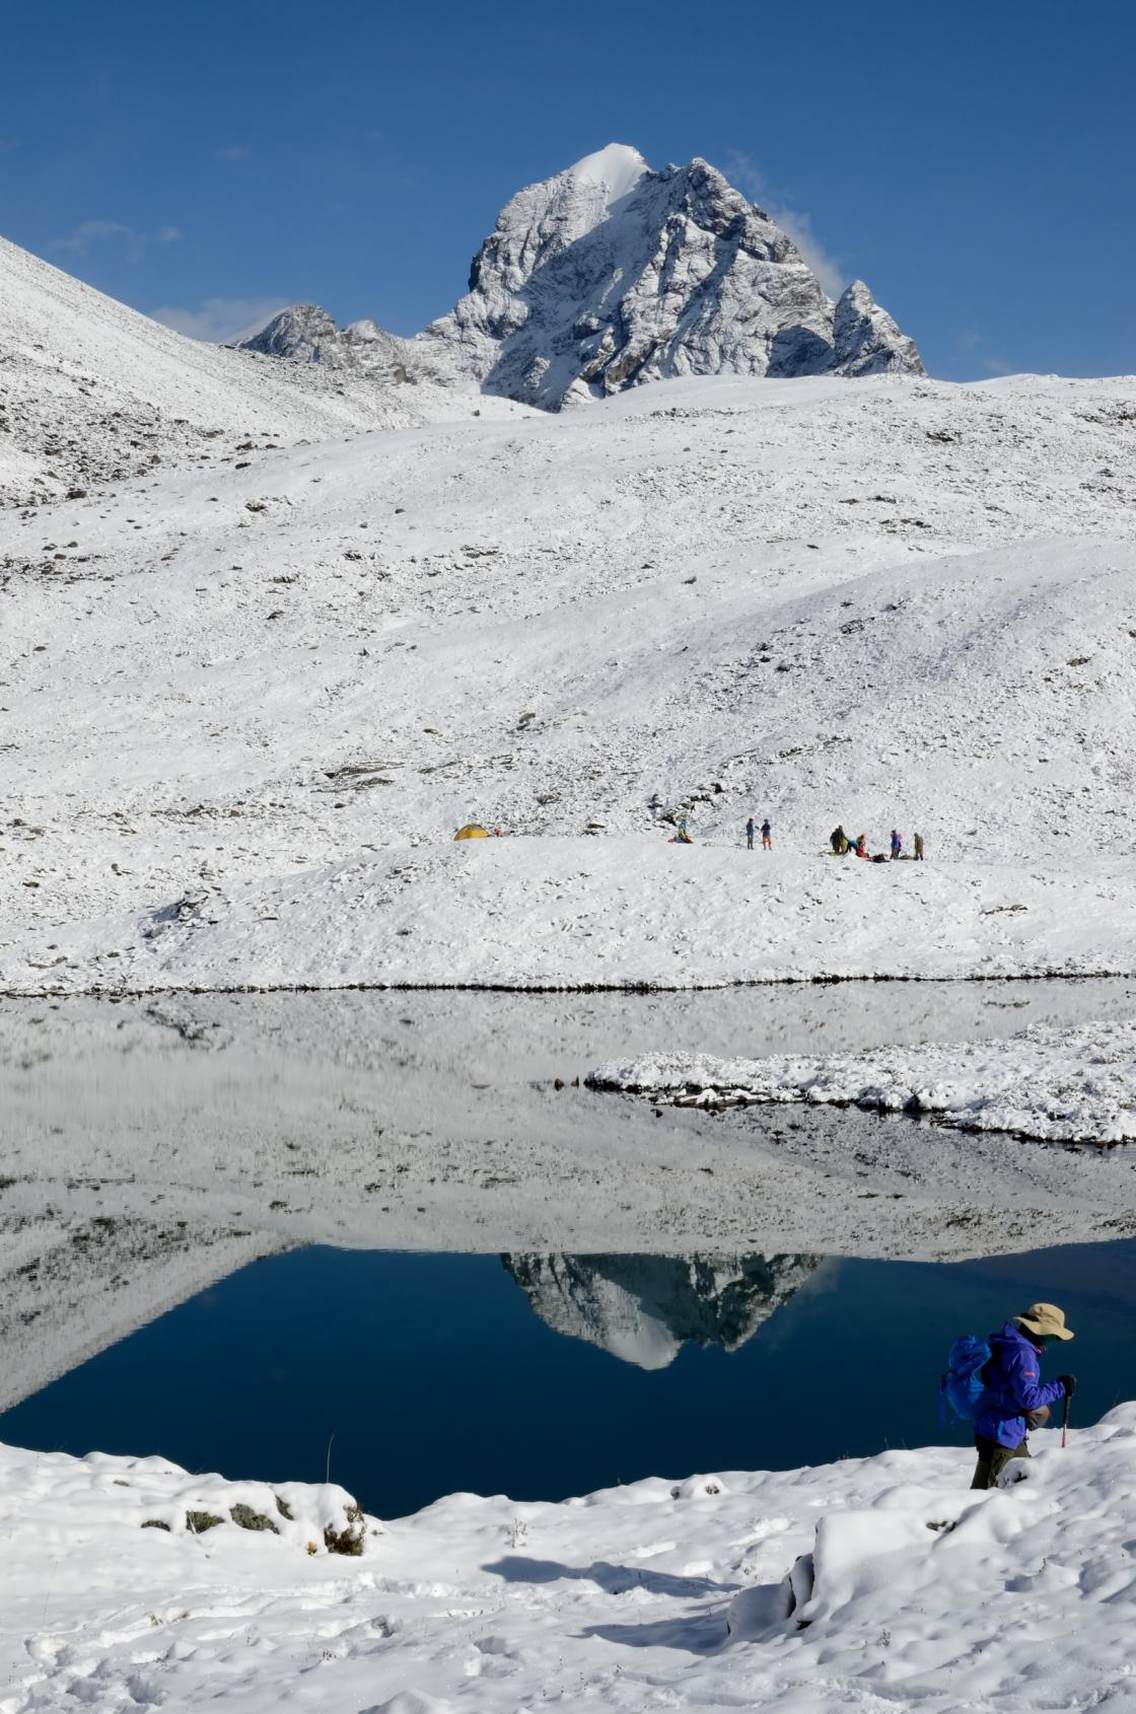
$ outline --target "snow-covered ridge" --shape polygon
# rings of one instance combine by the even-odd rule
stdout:
[[[233,461],[254,448],[343,435],[365,428],[395,428],[467,413],[477,405],[461,387],[442,386],[419,364],[419,387],[406,388],[393,363],[399,343],[365,323],[351,330],[351,348],[373,354],[366,374],[324,372],[322,365],[276,364],[247,352],[227,350],[184,337],[86,285],[7,241],[0,238],[0,507],[38,505],[69,496],[77,499],[108,483],[153,482],[172,465],[205,468]]]
[[[772,1057],[765,1059],[717,1059],[710,1056],[652,1055],[596,1068],[588,1077],[590,1086],[711,1108],[762,1103],[799,1102],[858,1106],[870,1110],[927,1115],[958,1129],[1003,1131],[1047,1141],[1113,1143],[1136,1139],[1136,1022],[1110,1022],[1063,1029],[1035,1027],[1007,1039],[905,1048],[892,1047],[854,1055]]]
[[[222,1705],[268,1714],[305,1694],[321,1707],[387,1714],[504,1714],[550,1702],[568,1708],[768,1708],[793,1714],[913,1708],[1023,1714],[1059,1707],[1073,1714],[1129,1706],[1136,1589],[1130,1544],[1136,1536],[1136,1406],[1123,1404],[1061,1448],[1056,1430],[1034,1435],[1035,1457],[1005,1491],[969,1492],[973,1453],[964,1447],[898,1451],[801,1470],[654,1477],[558,1504],[456,1494],[367,1538],[359,1559],[322,1551],[317,1528],[332,1490],[190,1478],[160,1460],[74,1459],[0,1450],[0,1511],[5,1543],[0,1648],[4,1714],[42,1714],[65,1706],[215,1708]],[[205,1532],[138,1527],[155,1502],[178,1523],[186,1494],[222,1515],[240,1491],[252,1514],[279,1519],[281,1535],[225,1524]],[[275,1511],[277,1493],[296,1514],[290,1524]]]
[[[308,304],[286,310],[243,346],[269,355],[368,370],[398,364],[406,379],[424,364],[526,404],[552,409],[669,376],[733,374],[756,376],[923,374],[917,346],[875,302],[863,281],[852,282],[835,308],[788,235],[704,159],[654,172],[636,149],[612,143],[547,180],[527,186],[509,201],[474,259],[467,296],[414,341],[397,341],[367,322],[338,330],[328,312]]]

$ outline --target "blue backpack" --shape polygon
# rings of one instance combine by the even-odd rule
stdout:
[[[985,1390],[983,1371],[992,1354],[990,1344],[973,1333],[956,1338],[950,1349],[947,1368],[940,1381],[940,1417],[944,1423],[951,1420],[950,1411],[956,1421],[973,1421],[977,1414],[980,1401]]]

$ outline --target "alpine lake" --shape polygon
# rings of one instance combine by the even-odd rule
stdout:
[[[1025,1026],[1131,1015],[1132,984],[1102,981],[806,986],[645,995],[289,994],[0,1003],[0,1441],[47,1451],[159,1454],[187,1468],[238,1477],[340,1482],[377,1516],[403,1515],[456,1490],[555,1500],[643,1477],[790,1467],[969,1437],[939,1417],[938,1378],[955,1335],[989,1330],[1037,1298],[1060,1302],[1077,1337],[1060,1360],[1080,1377],[1072,1421],[1087,1424],[1136,1391],[1136,1157],[1124,1149],[1066,1148],[849,1110],[762,1107],[711,1115],[588,1090],[582,1079],[600,1061],[655,1050],[754,1055],[1008,1035]]]

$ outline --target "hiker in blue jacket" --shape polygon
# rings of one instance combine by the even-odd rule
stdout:
[[[998,1477],[1012,1459],[1030,1456],[1027,1429],[1039,1427],[1048,1419],[1050,1405],[1074,1394],[1076,1378],[1068,1373],[1044,1384],[1040,1378],[1040,1356],[1053,1340],[1067,1341],[1075,1336],[1065,1325],[1064,1312],[1053,1304],[1037,1303],[990,1335],[991,1356],[981,1372],[984,1388],[975,1417],[975,1438],[978,1460],[971,1488],[984,1490],[998,1485]]]

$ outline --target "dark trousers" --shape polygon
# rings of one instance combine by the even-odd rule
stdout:
[[[751,850],[753,849],[754,839],[752,833],[747,833],[747,848]]]
[[[971,1488],[983,1490],[998,1486],[998,1478],[1011,1460],[1031,1457],[1027,1439],[1023,1439],[1017,1447],[1011,1448],[991,1439],[976,1435],[975,1442],[978,1454],[978,1459]]]

